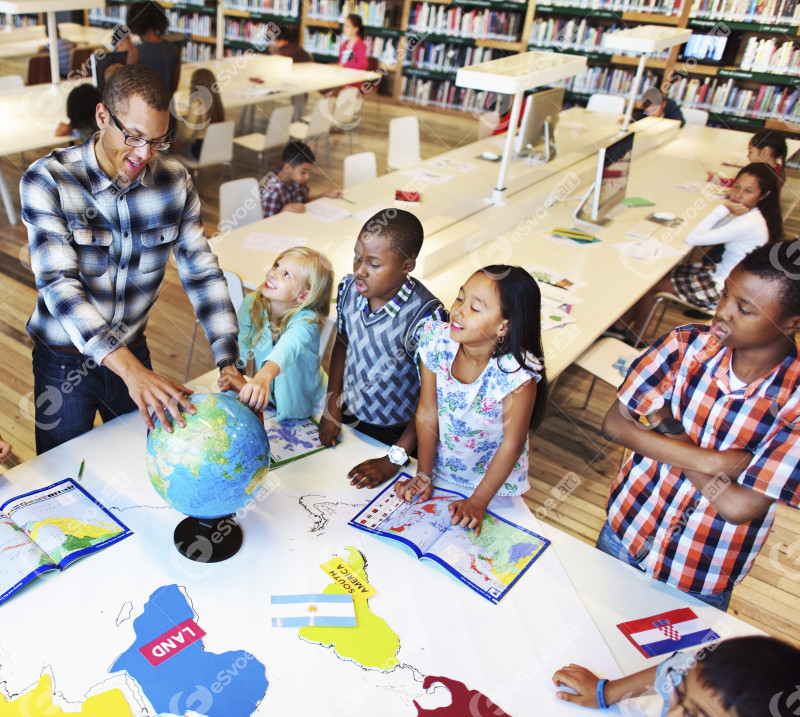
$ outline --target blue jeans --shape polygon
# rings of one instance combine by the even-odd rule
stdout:
[[[640,564],[641,560],[629,553],[627,549],[611,527],[609,523],[605,522],[596,542],[596,548],[644,572]],[[733,587],[728,590],[715,594],[684,591],[688,595],[702,601],[711,606],[726,612],[731,599]]]
[[[104,422],[137,409],[136,405],[130,397],[127,387],[121,378],[89,357],[59,351],[37,341],[33,350],[34,397],[35,405],[35,438],[38,455],[92,429],[97,411]],[[146,368],[151,369],[150,355],[147,344],[143,342],[129,350]]]

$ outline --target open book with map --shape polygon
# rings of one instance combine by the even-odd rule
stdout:
[[[270,450],[270,467],[275,468],[329,447],[321,445],[318,424],[312,418],[304,419],[293,419],[285,420],[279,423],[276,418],[274,409],[266,409],[263,415],[265,428],[269,442]]]
[[[487,510],[484,517],[480,535],[476,537],[474,530],[451,525],[448,506],[453,502],[468,497],[455,491],[436,488],[431,499],[425,502],[406,503],[395,494],[393,481],[350,521],[349,525],[393,541],[418,558],[432,561],[492,603],[498,603],[549,545],[550,541]],[[402,473],[397,479],[407,480],[412,476]]]
[[[0,506],[0,604],[42,573],[52,570],[62,570],[81,557],[102,549],[131,535],[131,531],[72,479],[65,479],[50,486],[32,491],[8,500]]]

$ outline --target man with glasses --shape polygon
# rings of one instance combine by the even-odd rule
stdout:
[[[95,114],[99,132],[82,145],[55,150],[29,167],[21,181],[22,217],[28,229],[31,261],[38,292],[38,301],[26,328],[34,343],[33,355],[36,447],[39,454],[91,429],[98,410],[104,421],[138,408],[148,427],[153,428],[149,406],[169,431],[165,408],[182,428],[186,424],[180,410],[195,412],[185,396],[192,392],[176,381],[153,372],[144,333],[149,313],[158,295],[170,256],[174,254],[181,280],[206,333],[216,362],[222,367],[233,364],[238,355],[236,317],[222,273],[204,235],[198,195],[185,167],[158,154],[169,148],[170,91],[156,71],[144,65],[125,65],[109,79]],[[175,324],[176,333],[186,328]]]

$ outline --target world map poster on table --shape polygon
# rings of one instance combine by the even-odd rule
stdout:
[[[432,561],[492,603],[498,603],[547,547],[550,541],[487,510],[480,535],[476,535],[474,530],[451,525],[450,503],[467,497],[455,491],[436,488],[431,498],[424,502],[407,503],[397,496],[392,482],[348,523],[352,526],[393,541],[409,550],[419,559]],[[407,474],[400,474],[399,479],[411,479]]]

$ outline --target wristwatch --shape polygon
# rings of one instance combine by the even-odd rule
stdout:
[[[220,371],[226,367],[231,366],[235,367],[241,374],[244,374],[243,368],[240,360],[236,359],[222,359],[217,365]]]
[[[388,449],[387,456],[391,463],[400,466],[405,466],[408,461],[408,456],[405,449],[395,444]]]

